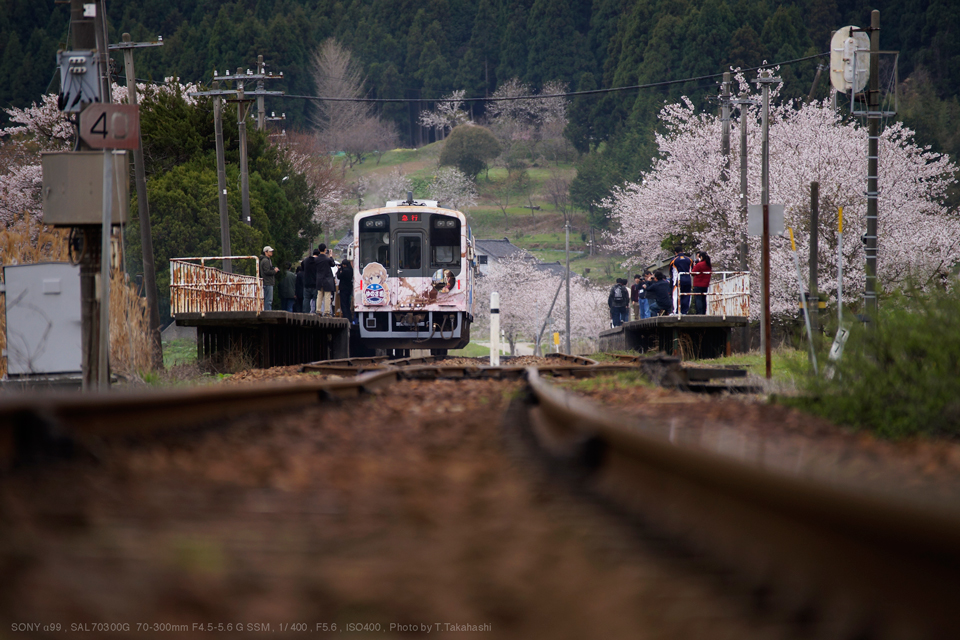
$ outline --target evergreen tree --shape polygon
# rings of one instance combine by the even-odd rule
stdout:
[[[586,44],[584,36],[577,31],[576,3],[571,3],[566,0],[535,0],[527,21],[527,29],[529,40],[526,73],[522,76],[531,84],[538,87],[551,80],[570,82],[575,73],[591,66],[586,59]]]

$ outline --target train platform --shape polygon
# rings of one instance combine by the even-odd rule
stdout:
[[[653,350],[688,359],[698,359],[724,357],[739,349],[739,344],[735,343],[733,329],[747,326],[748,318],[743,316],[684,315],[670,315],[626,322],[620,326],[599,333],[598,347],[601,352],[634,350],[643,353]]]
[[[206,312],[178,312],[175,317],[176,325],[197,328],[198,362],[209,368],[216,369],[231,360],[241,360],[253,367],[265,368],[349,357],[350,325],[347,319],[338,317],[322,317],[315,314],[280,311],[210,311]]]

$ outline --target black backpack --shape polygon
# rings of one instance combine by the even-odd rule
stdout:
[[[625,287],[621,283],[614,286],[613,295],[613,306],[618,307],[624,307],[628,306],[629,300],[629,294]]]

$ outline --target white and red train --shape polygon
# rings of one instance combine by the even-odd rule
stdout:
[[[435,351],[465,347],[470,338],[470,326],[473,320],[473,288],[476,269],[473,238],[463,212],[441,207],[434,201],[415,200],[410,196],[407,201],[390,201],[385,207],[358,212],[354,219],[354,241],[347,251],[354,268],[354,287],[353,306],[363,347],[377,349],[431,349]]]

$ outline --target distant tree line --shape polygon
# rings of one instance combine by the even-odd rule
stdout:
[[[108,3],[111,42],[128,31],[136,42],[162,35],[166,46],[138,53],[137,71],[144,79],[177,76],[185,81],[210,82],[213,71],[252,67],[258,55],[263,55],[269,70],[284,71],[284,79],[269,86],[292,95],[316,95],[315,57],[322,43],[333,37],[358,60],[365,98],[413,98],[420,103],[380,103],[370,111],[391,128],[372,134],[386,138],[394,131],[403,145],[420,145],[445,134],[442,127],[423,127],[421,113],[436,107],[429,101],[461,89],[469,97],[489,96],[514,78],[537,91],[552,81],[579,91],[710,75],[735,67],[753,67],[765,61],[784,61],[826,51],[831,31],[846,24],[866,25],[872,8],[881,10],[881,48],[900,51],[900,77],[911,79],[903,110],[906,123],[918,130],[918,139],[940,151],[959,153],[960,77],[960,5],[939,0],[904,3],[891,0],[794,0],[788,3],[771,0],[597,0],[575,4],[564,0],[445,0],[377,2],[364,0],[114,0]],[[715,80],[577,98],[569,104],[566,137],[583,156],[571,196],[577,206],[589,209],[610,186],[636,178],[655,154],[654,134],[661,105],[687,95],[697,104],[718,91]],[[49,0],[6,0],[0,19],[0,106],[26,106],[57,85],[53,53],[66,41],[70,6]],[[782,67],[783,98],[805,96],[811,91],[818,61]],[[267,107],[287,113],[287,128],[304,127],[323,117],[315,102],[287,98]],[[489,104],[465,101],[462,108],[475,119],[489,111]],[[824,73],[813,95],[825,96],[829,86]]]

